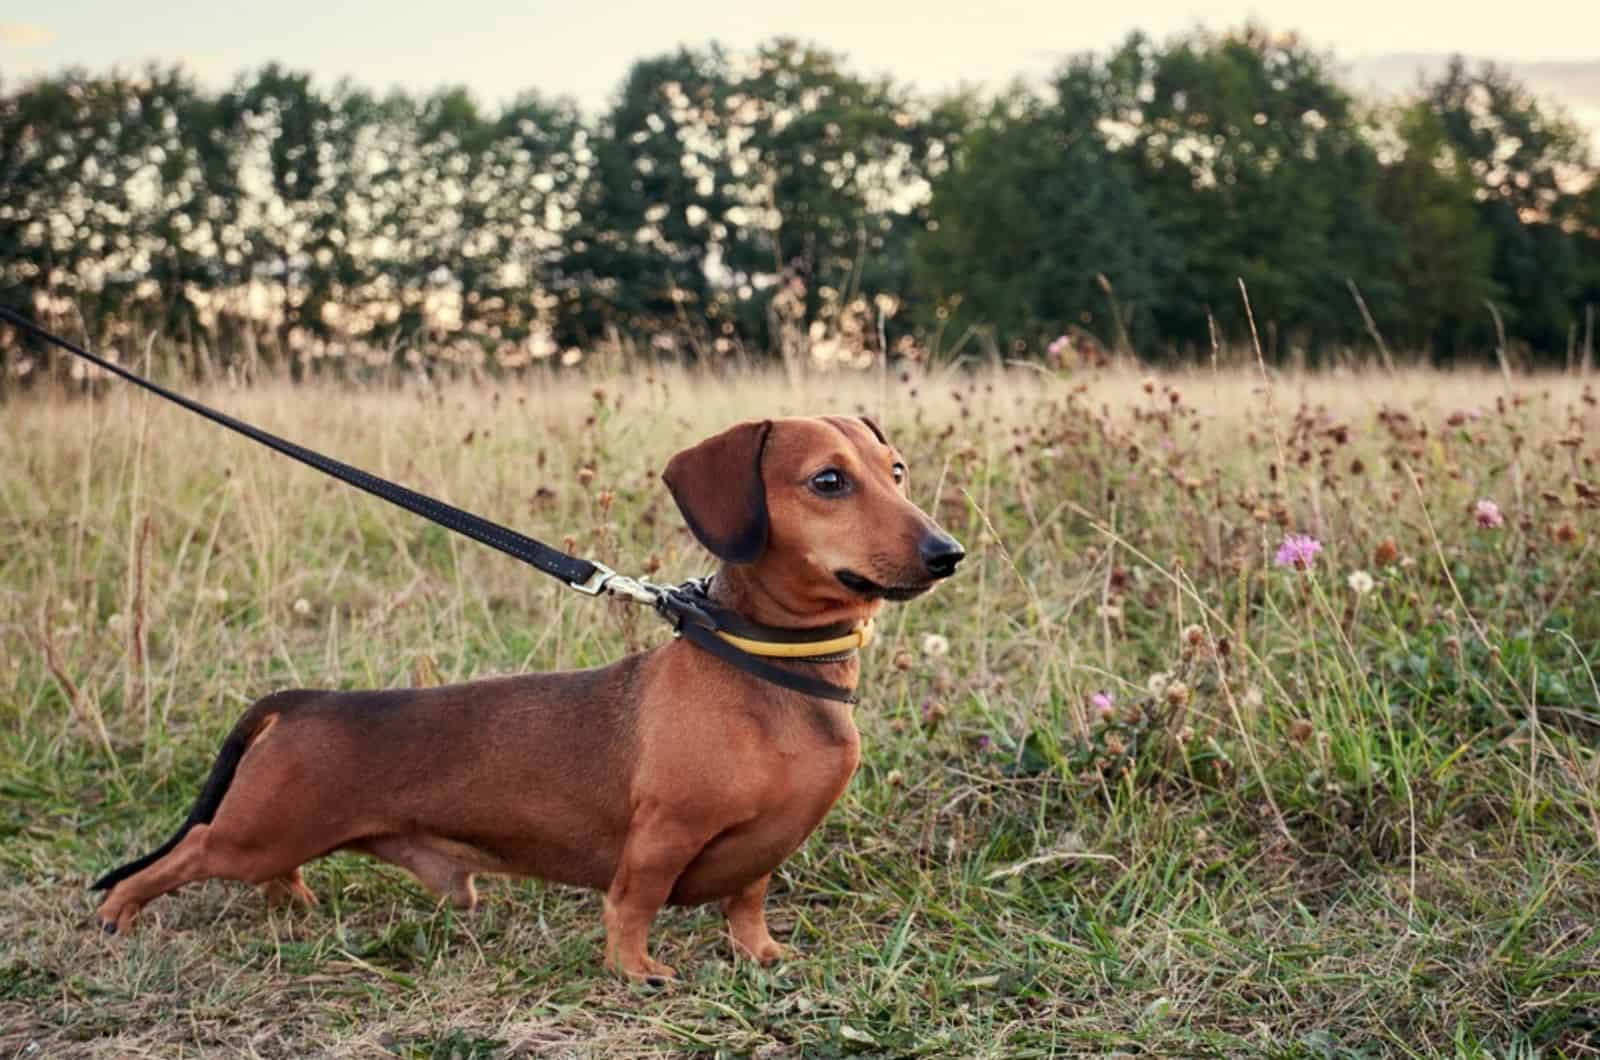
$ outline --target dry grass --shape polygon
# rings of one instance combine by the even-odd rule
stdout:
[[[873,412],[911,457],[914,492],[975,554],[946,590],[892,613],[866,670],[862,772],[823,827],[781,871],[769,910],[799,956],[772,972],[735,964],[709,910],[665,914],[656,944],[687,980],[661,995],[616,982],[600,968],[598,897],[529,881],[489,882],[479,914],[461,919],[386,866],[338,855],[307,870],[321,910],[271,913],[249,889],[212,882],[156,903],[136,939],[110,940],[89,929],[87,880],[171,832],[233,719],[255,697],[282,686],[378,686],[599,663],[664,635],[646,616],[565,593],[534,573],[118,385],[96,399],[13,402],[0,418],[0,838],[0,1054],[35,1056],[642,1056],[685,1050],[728,1056],[1362,1055],[1593,1056],[1600,1052],[1600,729],[1596,397],[1577,380],[1421,373],[1261,379],[1250,373],[1052,375],[1021,367],[972,373],[699,379],[672,370],[388,390],[275,386],[206,396],[249,420],[633,573],[699,574],[705,566],[655,476],[671,451],[739,417],[831,410]],[[1285,530],[1313,533],[1326,549],[1306,575],[1270,563]],[[1468,508],[1487,496],[1507,513],[1504,528],[1480,529]],[[1366,596],[1346,584],[1357,569],[1375,580]],[[1108,719],[1090,705],[1099,690],[1116,700]]]

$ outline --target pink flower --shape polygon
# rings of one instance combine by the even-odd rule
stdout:
[[[1111,696],[1104,692],[1096,692],[1090,698],[1090,704],[1093,709],[1096,722],[1105,722],[1114,716],[1115,710]]]
[[[1048,344],[1047,351],[1052,357],[1058,357],[1070,346],[1070,339],[1065,335],[1061,335]]]
[[[1276,553],[1274,562],[1279,566],[1293,568],[1297,570],[1307,570],[1311,568],[1315,558],[1323,549],[1321,543],[1309,535],[1291,534],[1285,537]]]
[[[980,735],[976,742],[976,748],[979,753],[988,753],[993,749],[994,743],[991,737],[987,735]]]
[[[1487,529],[1497,529],[1503,526],[1504,518],[1500,509],[1494,501],[1486,499],[1480,499],[1474,506],[1473,511],[1475,519],[1479,527]]]

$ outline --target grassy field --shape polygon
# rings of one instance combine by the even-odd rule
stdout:
[[[275,688],[403,685],[604,662],[665,636],[650,616],[569,594],[534,572],[117,384],[94,400],[28,399],[0,410],[0,1057],[196,1057],[805,1056],[1600,1056],[1600,417],[1594,385],[1571,379],[1405,373],[1262,378],[1251,372],[1157,376],[996,370],[700,381],[673,371],[388,390],[274,386],[205,396],[264,426],[633,573],[688,577],[707,568],[656,476],[674,450],[741,417],[819,411],[870,411],[910,457],[913,493],[973,554],[958,577],[930,597],[889,612],[864,670],[862,768],[833,814],[776,876],[768,913],[795,956],[772,971],[735,963],[713,910],[668,911],[656,924],[656,953],[685,977],[663,992],[625,984],[602,970],[599,896],[528,881],[488,880],[472,917],[436,905],[399,870],[340,854],[306,870],[321,909],[272,912],[249,887],[210,882],[154,903],[131,940],[92,930],[90,879],[171,834],[234,717]],[[1306,570],[1274,562],[1291,532],[1321,544]]]

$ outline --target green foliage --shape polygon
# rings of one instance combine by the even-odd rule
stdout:
[[[1108,53],[1070,59],[1043,90],[1017,88],[984,109],[962,94],[934,99],[850,70],[843,56],[783,38],[739,56],[717,46],[684,48],[634,63],[609,110],[595,121],[533,92],[491,111],[459,88],[381,97],[271,64],[212,94],[173,69],[95,76],[74,70],[0,90],[0,302],[87,330],[107,346],[139,322],[179,337],[188,372],[285,364],[291,372],[356,372],[419,354],[460,365],[508,368],[617,336],[685,356],[830,350],[844,359],[962,349],[976,333],[1008,356],[1038,351],[1059,334],[1146,356],[1186,355],[1250,337],[1242,281],[1268,358],[1360,350],[1382,340],[1447,361],[1492,350],[1555,363],[1579,353],[1600,295],[1600,227],[1589,147],[1571,121],[1497,68],[1455,64],[1398,106],[1367,109],[1338,83],[1329,60],[1299,39],[1252,26],[1228,33],[1193,32],[1159,43],[1136,33]],[[0,364],[0,387],[28,377],[34,363]]]

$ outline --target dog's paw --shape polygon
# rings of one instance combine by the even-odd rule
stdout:
[[[623,967],[618,970],[631,982],[641,984],[656,989],[663,988],[678,978],[676,971],[671,967],[646,957],[634,967]]]
[[[114,905],[110,900],[101,905],[94,915],[94,921],[101,931],[108,935],[127,935],[132,932],[135,918],[141,910],[141,905],[131,902],[122,902]]]
[[[756,961],[763,966],[769,966],[783,959],[787,953],[787,949],[769,936],[747,942],[736,937],[732,940],[735,956]]]

